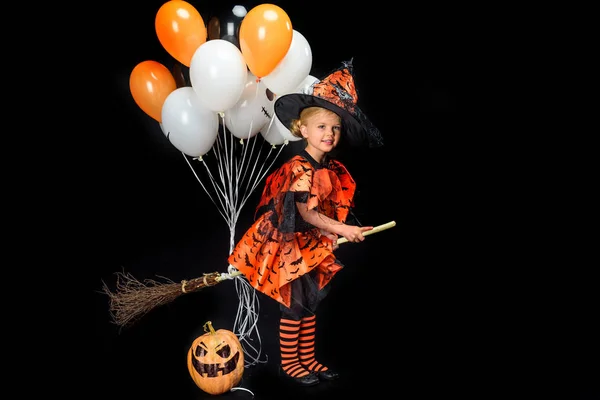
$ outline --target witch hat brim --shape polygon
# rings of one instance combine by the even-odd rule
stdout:
[[[293,120],[298,119],[302,110],[309,107],[321,107],[329,110],[340,116],[342,123],[342,134],[347,142],[353,146],[362,146],[367,144],[371,147],[378,147],[384,143],[380,132],[368,119],[356,104],[358,98],[355,87],[351,61],[343,63],[342,67],[335,70],[322,80],[313,84],[311,93],[291,93],[283,95],[277,99],[274,105],[274,110],[277,117],[288,130]]]

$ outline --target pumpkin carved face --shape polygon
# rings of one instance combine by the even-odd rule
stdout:
[[[215,331],[209,320],[204,326],[205,331],[209,329],[207,333],[196,338],[188,350],[187,361],[188,370],[193,380],[198,387],[209,394],[221,394],[227,392],[241,380],[244,370],[244,357],[242,347],[237,337],[233,332],[222,329]]]

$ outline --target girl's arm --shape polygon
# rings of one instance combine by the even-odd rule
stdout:
[[[304,220],[308,223],[320,229],[346,238],[350,242],[360,242],[364,240],[363,232],[365,232],[373,229],[373,226],[365,226],[361,227],[353,225],[348,225],[324,215],[313,209],[310,211],[305,203],[296,202],[297,209]]]

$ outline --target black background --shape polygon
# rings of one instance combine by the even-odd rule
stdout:
[[[356,213],[364,225],[376,225],[395,220],[398,226],[367,238],[363,244],[341,246],[338,256],[348,265],[335,279],[331,293],[319,313],[322,360],[344,374],[340,382],[300,390],[283,386],[276,375],[278,308],[265,298],[261,303],[260,331],[268,364],[247,370],[240,385],[252,391],[257,399],[354,397],[358,394],[391,398],[428,399],[448,396],[481,398],[534,397],[539,390],[566,387],[570,398],[593,399],[597,346],[590,311],[591,291],[542,285],[535,274],[542,267],[518,255],[529,247],[523,234],[530,226],[506,226],[509,211],[520,196],[507,193],[497,165],[489,162],[504,145],[502,133],[530,90],[497,71],[506,61],[503,44],[488,28],[495,19],[492,11],[445,4],[401,5],[379,1],[357,3],[304,1],[272,1],[287,12],[295,29],[305,36],[313,53],[312,75],[319,77],[353,57],[360,107],[383,134],[386,145],[382,149],[351,151],[342,156],[358,184]],[[139,4],[107,5],[95,13],[95,71],[87,81],[95,106],[88,118],[100,130],[93,134],[85,152],[96,160],[90,194],[95,202],[85,223],[93,226],[87,242],[91,256],[85,260],[91,284],[96,367],[85,379],[92,392],[112,398],[207,398],[189,378],[185,358],[191,341],[202,332],[202,325],[210,319],[216,328],[232,329],[238,301],[231,281],[180,298],[153,311],[134,326],[120,332],[110,321],[107,298],[101,291],[103,281],[114,286],[116,271],[126,271],[140,279],[164,276],[177,282],[226,268],[230,232],[178,150],[167,141],[156,122],[140,110],[131,97],[128,84],[130,72],[140,61],[155,60],[169,67],[176,63],[159,44],[154,29],[154,18],[163,1],[147,1]],[[249,10],[261,2],[192,2],[205,20],[239,3]],[[235,231],[238,238],[251,221],[255,202],[251,201],[243,209]],[[250,398],[249,392],[239,391],[216,397]],[[559,371],[560,380],[547,380],[545,375]],[[292,146],[281,155],[282,160],[293,152]],[[515,389],[531,383],[534,389]]]

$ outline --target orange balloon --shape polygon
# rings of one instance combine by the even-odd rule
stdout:
[[[168,95],[176,89],[176,83],[175,79],[167,67],[157,62],[149,60],[141,62],[132,70],[129,81],[130,91],[137,105],[147,114],[158,122],[162,122],[161,114],[163,105]]]
[[[273,4],[262,4],[251,9],[246,15],[242,21],[239,34],[241,52],[250,71],[259,79],[267,75],[274,70],[277,65],[285,56],[290,48],[293,35],[292,25],[289,17],[283,9]]]
[[[155,29],[160,42],[167,52],[177,60],[189,68],[193,55],[200,45],[206,42],[207,38],[207,31],[203,20],[199,12],[190,4],[184,1],[176,0],[172,0],[163,4],[157,12],[155,20]]]

